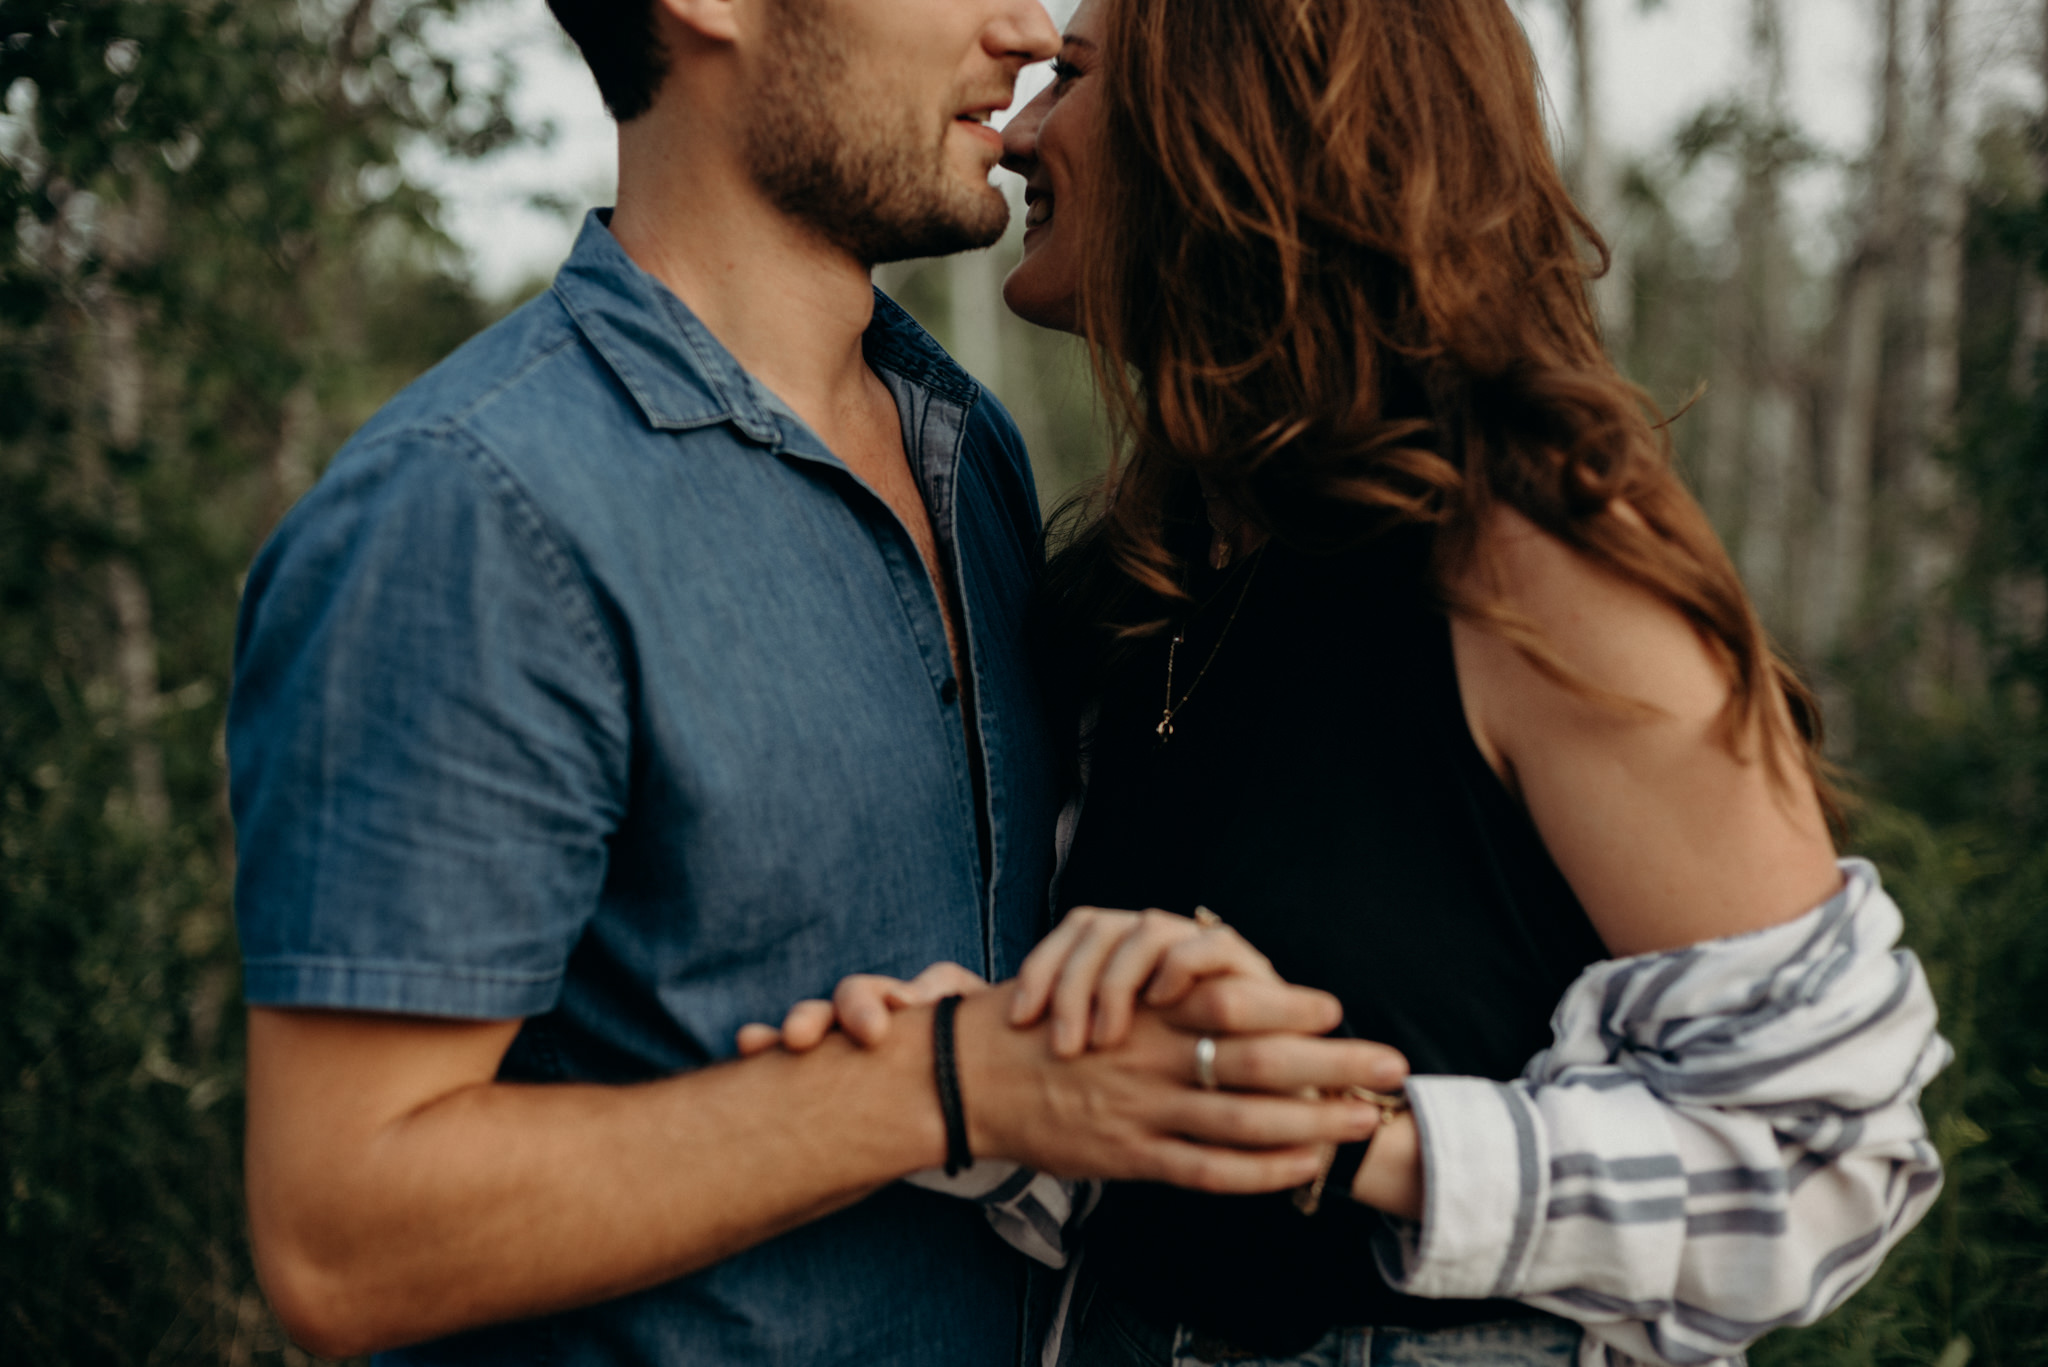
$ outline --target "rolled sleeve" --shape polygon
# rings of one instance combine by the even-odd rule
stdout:
[[[1386,1220],[1376,1254],[1391,1284],[1410,1295],[1480,1299],[1504,1295],[1529,1250],[1543,1203],[1547,1166],[1542,1135],[1524,1097],[1514,1087],[1483,1078],[1431,1076],[1412,1079],[1409,1086],[1427,1173],[1454,1174],[1456,1179],[1426,1184],[1424,1219],[1419,1223]]]
[[[351,446],[260,555],[244,598],[228,739],[238,845],[237,912],[250,1003],[487,1018],[527,1017],[553,1005],[571,949],[598,904],[610,835],[622,814],[631,745],[619,651],[573,549],[554,535],[508,472],[461,432],[440,428]]]

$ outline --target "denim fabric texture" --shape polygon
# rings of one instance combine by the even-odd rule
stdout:
[[[1155,1323],[1116,1298],[1105,1295],[1089,1306],[1068,1367],[1262,1367],[1574,1367],[1583,1334],[1576,1325],[1552,1318],[1530,1318],[1424,1331],[1381,1327],[1338,1328],[1300,1354],[1280,1358],[1241,1354],[1208,1342],[1185,1326],[1174,1328]]]
[[[551,290],[481,335],[388,405],[345,448],[260,554],[244,593],[229,737],[246,997],[253,1004],[525,1020],[501,1075],[536,1081],[655,1079],[732,1057],[737,1026],[780,1015],[853,971],[908,975],[941,958],[1007,977],[1044,929],[1059,765],[1026,656],[1025,618],[1039,557],[1037,496],[1009,416],[896,306],[879,296],[864,348],[898,403],[908,452],[963,604],[971,678],[954,680],[940,604],[910,536],[892,512],[617,244],[594,214]],[[974,1205],[900,1186],[693,1276],[605,1305],[389,1354],[391,1363],[1011,1363],[1019,1350],[1023,1269]],[[985,884],[963,705],[975,707],[991,842]]]

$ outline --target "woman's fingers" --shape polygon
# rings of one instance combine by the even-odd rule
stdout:
[[[1054,988],[1073,946],[1105,920],[1135,920],[1134,914],[1078,906],[1069,911],[1056,928],[1030,952],[1014,981],[1009,1019],[1011,1025],[1021,1028],[1035,1024],[1049,1006]]]
[[[840,1029],[862,1047],[875,1047],[883,1041],[889,1030],[893,1009],[908,984],[892,977],[865,974],[848,976],[835,987],[832,1003]]]
[[[1160,959],[1145,994],[1145,1003],[1157,1007],[1170,1006],[1182,1000],[1202,979],[1228,974],[1239,974],[1279,981],[1271,963],[1234,930],[1226,926],[1215,926],[1173,945]]]
[[[1156,910],[1144,913],[1134,930],[1120,942],[1104,966],[1092,990],[1093,1026],[1089,1043],[1092,1048],[1112,1048],[1127,1038],[1137,997],[1165,959],[1194,940],[1218,932],[1206,931],[1194,921]]]
[[[783,1023],[781,1043],[785,1049],[797,1053],[807,1052],[821,1043],[834,1024],[837,1013],[833,1002],[807,998],[791,1008]]]
[[[1199,1034],[1227,1035],[1284,1032],[1319,1036],[1336,1028],[1343,1020],[1342,1004],[1328,992],[1256,976],[1234,974],[1201,980],[1178,1004],[1161,1010],[1162,1018],[1174,1027]]]
[[[1137,932],[1142,919],[1128,912],[1114,919],[1100,917],[1081,935],[1065,958],[1051,996],[1051,1047],[1056,1057],[1070,1058],[1086,1050],[1092,1021],[1097,986],[1103,967],[1126,939]]]
[[[737,1051],[741,1057],[751,1057],[776,1047],[781,1041],[781,1031],[774,1027],[761,1023],[749,1023],[739,1028],[736,1040]]]
[[[937,961],[902,986],[892,1001],[896,1006],[918,1006],[932,1004],[946,996],[977,991],[989,985],[979,974],[951,961]]]

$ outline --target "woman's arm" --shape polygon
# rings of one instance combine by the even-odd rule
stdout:
[[[1503,635],[1480,624],[1454,620],[1453,640],[1461,698],[1474,740],[1510,790],[1524,802],[1547,847],[1612,954],[1625,955],[1678,947],[1787,921],[1829,898],[1842,883],[1819,800],[1799,761],[1800,746],[1781,698],[1769,699],[1764,718],[1780,739],[1785,779],[1777,780],[1764,758],[1760,728],[1727,746],[1719,726],[1731,684],[1699,633],[1672,608],[1641,588],[1606,573],[1514,512],[1502,510],[1487,528],[1463,591],[1495,602],[1529,622],[1565,666],[1593,689],[1640,704],[1627,709],[1570,687],[1541,670]]]
[[[1901,919],[1868,864],[1837,863],[1782,702],[1773,698],[1761,725],[1779,729],[1787,764],[1780,780],[1764,760],[1761,726],[1729,747],[1718,727],[1729,683],[1693,628],[1647,592],[1608,576],[1516,515],[1503,513],[1487,531],[1471,591],[1523,616],[1586,685],[1645,705],[1622,709],[1549,677],[1498,634],[1462,622],[1453,627],[1459,682],[1474,739],[1534,822],[1616,960],[1593,966],[1560,1004],[1555,1040],[1515,1084],[1442,1076],[1411,1080],[1413,1157],[1387,1144],[1375,1179],[1393,1190],[1426,1172],[1420,1225],[1396,1226],[1379,1251],[1390,1281],[1415,1295],[1518,1297],[1577,1320],[1614,1353],[1672,1363],[1731,1355],[1772,1327],[1818,1319],[1862,1283],[1935,1198],[1941,1173],[1917,1109],[1918,1092],[1948,1059],[1924,977],[1910,954],[1895,949]],[[1364,1198],[1375,1176],[1370,1158],[1355,1191]]]

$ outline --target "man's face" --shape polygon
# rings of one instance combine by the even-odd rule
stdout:
[[[1058,35],[1038,0],[761,0],[763,26],[741,112],[748,166],[773,203],[868,265],[987,246],[1000,236],[1007,222],[1007,203],[988,180],[1002,152],[1002,139],[987,124],[991,115],[1009,105],[1019,68],[1058,50]]]

